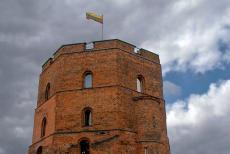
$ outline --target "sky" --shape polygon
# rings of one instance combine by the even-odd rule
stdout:
[[[33,124],[33,115],[37,97],[38,79],[42,65],[61,45],[80,42],[89,42],[101,39],[101,28],[99,24],[85,19],[85,12],[89,11],[104,15],[104,39],[111,39],[117,38],[136,45],[137,47],[144,48],[159,54],[163,70],[164,88],[164,93],[166,104],[168,134],[170,142],[172,154],[230,154],[230,119],[228,115],[230,111],[230,7],[230,0],[118,0],[110,1],[106,0],[94,1],[66,0],[0,0],[0,120],[0,154],[22,154],[27,153],[28,147],[31,143]]]

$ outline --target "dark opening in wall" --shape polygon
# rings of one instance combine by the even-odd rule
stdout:
[[[87,140],[82,140],[80,143],[80,154],[90,154],[90,148],[89,141]]]

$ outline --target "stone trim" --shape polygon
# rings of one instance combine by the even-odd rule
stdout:
[[[97,52],[101,52],[109,50],[111,51],[113,50],[117,51],[115,50],[119,50],[132,55],[136,57],[141,58],[155,64],[159,64],[160,66],[160,63],[158,62],[153,61],[140,55],[140,54],[129,52],[123,49],[115,47],[115,48],[98,49],[91,49],[91,52],[87,52],[87,54],[92,53],[90,54]],[[82,50],[82,51],[67,53],[62,53],[55,58],[50,58],[42,65],[44,68],[42,70],[43,73],[48,67],[45,67],[48,62],[50,62],[50,64],[53,64],[56,60],[57,59],[62,56],[64,55],[75,54],[79,54],[86,53],[85,50]]]
[[[148,96],[150,95],[146,96],[139,96],[133,97],[133,101],[146,100],[153,100],[157,102],[159,103],[157,104],[160,104],[162,100],[162,99],[159,98],[154,96]]]
[[[57,91],[51,95],[47,101],[41,103],[37,106],[35,110],[36,110],[41,106],[44,104],[53,97],[57,94],[59,93],[72,92],[76,91],[89,90],[97,89],[102,88],[120,87],[134,92],[142,94],[142,96],[139,96],[133,97],[133,100],[136,101],[146,99],[151,99],[157,101],[159,104],[162,100],[163,102],[166,101],[162,98],[150,95],[145,93],[137,92],[137,91],[127,87],[120,85],[109,85],[107,86],[101,86],[89,88],[81,88],[75,89],[63,90]]]
[[[42,138],[36,142],[30,145],[29,147],[31,147],[36,144],[44,140],[49,137],[59,135],[68,134],[72,134],[87,133],[94,133],[106,131],[107,132],[115,131],[126,132],[133,133],[137,134],[137,132],[124,129],[119,129],[120,128],[116,129],[102,130],[91,130],[75,131],[69,131],[71,132],[63,131],[58,131],[51,134],[47,136]]]

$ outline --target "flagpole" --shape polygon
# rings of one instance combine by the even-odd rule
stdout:
[[[102,20],[103,18],[102,27],[102,41],[103,39],[103,34],[104,36],[103,32],[104,34],[103,30],[104,32],[103,27],[104,22],[103,15],[102,13]]]
[[[103,37],[104,34],[104,28],[103,30],[104,26],[103,28],[104,24],[103,19],[103,13],[102,15],[98,15],[94,13],[90,12],[86,12],[86,18],[89,19],[93,20],[101,24],[102,24],[101,37],[102,41],[104,38],[103,39],[104,35]]]

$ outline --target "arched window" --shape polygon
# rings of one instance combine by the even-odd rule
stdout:
[[[42,146],[41,146],[37,149],[36,154],[42,154]]]
[[[47,121],[45,117],[44,117],[42,121],[41,128],[41,137],[44,137],[46,132],[46,127]]]
[[[144,154],[148,154],[148,148],[146,146],[144,149]]]
[[[49,99],[50,95],[50,83],[48,83],[46,87],[45,94],[45,101],[47,101]]]
[[[83,115],[84,113],[83,118],[83,122],[84,126],[91,126],[92,124],[92,114],[91,109],[88,108],[83,110],[84,111]]]
[[[136,80],[137,84],[136,83],[137,86],[137,91],[139,92],[143,92],[144,85],[144,81],[143,77],[139,75],[137,78],[137,82]]]
[[[157,128],[158,124],[157,120],[155,116],[153,116],[153,121],[152,125],[153,123],[153,128]]]
[[[88,140],[82,140],[80,143],[80,154],[90,154],[90,145]]]
[[[93,81],[92,73],[90,72],[86,72],[84,75],[84,88],[92,88],[92,79]]]

